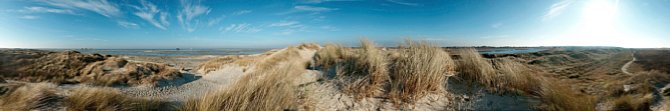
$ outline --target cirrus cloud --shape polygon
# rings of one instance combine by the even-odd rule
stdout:
[[[196,19],[197,17],[208,14],[210,11],[211,13],[211,8],[207,7],[208,6],[201,5],[199,1],[195,1],[195,2],[187,0],[181,0],[182,10],[178,12],[177,17],[177,19],[184,29],[185,29],[189,32],[192,32],[196,30],[196,28],[200,22],[200,21]]]
[[[145,1],[141,1],[140,4],[141,2],[142,7],[139,7],[135,6],[134,8],[138,10],[138,11],[133,14],[139,17],[156,27],[163,30],[166,30],[169,25],[169,23],[167,20],[168,13],[166,12],[162,12],[153,4],[149,2]]]
[[[108,2],[107,0],[38,0],[38,2],[44,3],[51,6],[65,9],[78,10],[84,10],[91,11],[97,13],[106,17],[113,17],[122,16],[121,10],[119,8],[116,4]]]

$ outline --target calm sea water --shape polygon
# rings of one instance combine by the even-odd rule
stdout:
[[[257,54],[265,52],[271,49],[183,49],[179,50],[173,49],[50,49],[53,51],[60,51],[73,50],[78,51],[82,53],[92,54],[94,53],[112,55],[121,55],[142,56],[190,56],[213,55],[238,55]]]

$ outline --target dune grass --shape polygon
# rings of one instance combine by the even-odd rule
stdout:
[[[56,85],[47,83],[26,84],[20,83],[15,83],[13,84],[0,84],[5,92],[0,97],[0,110],[6,111],[10,111],[14,110],[19,111],[24,110],[22,111],[33,110],[39,110],[47,107],[55,101],[60,98],[55,94],[56,89]]]
[[[232,85],[215,92],[209,92],[205,94],[200,98],[187,101],[182,110],[187,111],[212,111],[216,110],[237,111],[270,111],[285,110],[295,108],[295,104],[297,95],[297,85],[294,84],[291,78],[301,73],[302,64],[292,64],[290,65],[279,66],[271,70],[261,71],[256,73],[262,73],[262,75],[256,74],[249,74],[245,76]]]
[[[81,87],[76,89],[72,90],[71,95],[66,98],[64,103],[69,109],[74,110],[108,110],[106,111],[113,110],[129,110],[125,108],[123,104],[127,102],[122,94],[115,89],[109,88],[97,88],[85,87]]]
[[[195,69],[198,73],[206,74],[212,71],[218,70],[219,69],[223,66],[227,64],[230,64],[235,63],[239,65],[248,65],[254,63],[254,58],[245,58],[234,55],[230,55],[232,56],[226,56],[210,60],[203,63],[197,66]]]
[[[417,99],[421,98],[430,92],[440,91],[444,91],[444,85],[448,75],[453,71],[455,65],[449,54],[442,49],[427,42],[416,42],[407,39],[405,45],[408,47],[399,49],[399,57],[393,62],[390,75],[391,77],[391,86],[390,97],[396,101],[400,101],[412,103]]]
[[[457,70],[459,73],[457,76],[466,81],[470,83],[478,83],[486,86],[493,87],[497,87],[494,80],[496,77],[495,70],[491,64],[489,60],[482,58],[476,49],[472,48],[467,48],[463,49],[456,50],[458,56],[459,55],[461,59],[457,63]]]
[[[607,85],[608,93],[602,98],[612,103],[615,110],[649,110],[650,106],[654,99],[653,97],[654,91],[659,90],[653,86],[661,85],[665,85],[670,83],[670,75],[654,70],[636,73],[632,76],[622,81],[616,81]],[[630,87],[627,91],[621,86],[625,85]]]
[[[491,88],[489,89],[496,92],[508,92],[510,91],[515,92],[531,92],[536,91],[541,89],[535,85],[540,83],[540,80],[536,79],[537,78],[532,76],[534,72],[524,65],[518,62],[506,58],[493,60],[492,66],[494,67],[496,74],[491,82],[494,84],[489,84]]]
[[[548,79],[542,79],[540,83],[536,84],[542,89],[531,93],[529,93],[539,99],[543,103],[537,108],[542,110],[561,111],[594,111],[596,106],[596,97],[589,95],[579,94],[568,86],[554,80]]]
[[[63,103],[69,110],[76,110],[80,111],[87,110],[105,111],[120,110],[135,110],[139,111],[158,110],[169,110],[173,107],[154,98],[139,98],[126,96],[116,89],[105,87],[79,87],[72,90],[70,96],[66,97]]]
[[[491,91],[502,92],[511,92],[516,93],[520,92],[522,94],[536,98],[542,102],[537,108],[541,110],[562,111],[590,111],[595,110],[596,104],[596,97],[589,95],[580,94],[569,86],[560,82],[560,81],[542,76],[540,72],[533,71],[522,64],[508,59],[501,59],[493,61],[493,64],[496,74],[490,82],[489,86]]]
[[[588,111],[595,110],[596,97],[588,95],[579,94],[567,85],[563,84],[556,80],[542,76],[542,72],[534,71],[522,64],[506,58],[494,60],[489,60],[481,57],[479,53],[474,49],[470,48],[456,50],[461,59],[457,61],[458,66],[457,71],[460,73],[456,76],[464,80],[472,85],[482,85],[488,88],[490,92],[507,93],[520,93],[537,99],[541,101],[541,104],[536,108],[542,110],[554,110],[583,111]]]
[[[612,100],[614,107],[613,109],[615,110],[624,111],[648,111],[652,110],[650,108],[653,97],[653,95],[651,94],[645,94],[643,95],[626,95],[616,98],[613,100]]]
[[[315,63],[314,65],[319,67],[327,72],[330,68],[336,64],[341,62],[347,54],[345,54],[346,52],[344,48],[342,46],[334,44],[325,44],[324,47],[316,52],[314,58]]]
[[[543,76],[543,72],[535,71],[524,64],[507,58],[488,59],[484,58],[473,48],[460,49],[455,51],[460,58],[454,61],[449,53],[431,43],[408,40],[399,49],[387,50],[382,50],[369,40],[362,39],[360,49],[343,47],[338,45],[329,44],[322,48],[318,46],[310,44],[287,48],[255,59],[254,70],[245,73],[245,75],[233,84],[190,100],[186,101],[180,109],[187,111],[201,111],[224,110],[234,111],[281,110],[297,110],[299,105],[299,86],[296,79],[304,73],[310,61],[302,61],[304,53],[299,50],[318,50],[313,58],[316,68],[325,72],[329,70],[336,70],[336,77],[350,79],[354,82],[340,84],[344,93],[352,95],[357,99],[373,97],[386,97],[394,103],[412,103],[430,93],[440,93],[445,91],[446,80],[453,74],[466,82],[487,87],[491,92],[510,92],[519,93],[536,99],[541,102],[537,109],[542,110],[553,110],[586,111],[595,110],[596,99],[592,96],[579,94],[566,84],[552,78]],[[65,97],[63,103],[68,109],[75,110],[164,110],[165,104],[155,99],[127,97],[114,88],[89,87],[80,87],[72,90],[70,96]],[[20,86],[4,95],[0,99],[0,110],[27,110],[41,108],[55,97],[52,90],[55,86],[44,85],[29,87]],[[642,96],[622,93],[614,94],[617,98],[612,99],[619,109],[630,110],[639,110],[648,106],[647,95]],[[645,73],[631,78],[629,81],[669,82],[668,76],[657,73]],[[239,57],[219,58],[199,67],[205,71],[213,71],[225,64],[235,63]],[[645,94],[649,93],[646,86],[639,94]]]
[[[297,105],[296,104],[298,95],[297,90],[298,84],[295,83],[295,78],[304,72],[307,64],[303,61],[299,61],[301,57],[299,51],[301,47],[290,47],[274,54],[270,55],[270,58],[265,59],[263,63],[258,64],[256,70],[245,75],[235,83],[220,90],[209,92],[197,98],[187,101],[184,105],[181,110],[188,111],[212,111],[216,110],[237,111],[271,111],[296,109]],[[314,48],[305,46],[303,49]]]
[[[384,85],[389,82],[388,67],[388,60],[384,56],[386,55],[381,50],[376,47],[374,43],[366,39],[362,39],[361,44],[362,52],[360,52],[356,59],[354,63],[356,69],[348,73],[360,73],[357,75],[363,75],[363,77],[358,80],[355,80],[354,83],[348,85],[344,91],[347,93],[355,95],[356,99],[360,99],[364,98],[369,97],[379,96],[384,93]]]

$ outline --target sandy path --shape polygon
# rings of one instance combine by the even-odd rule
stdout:
[[[222,88],[227,86],[231,84],[236,80],[243,75],[242,68],[236,65],[228,65],[221,69],[209,73],[200,77],[197,80],[187,81],[183,84],[170,86],[160,87],[141,87],[143,86],[131,87],[119,88],[123,93],[138,97],[142,97],[157,98],[167,101],[178,102],[183,102],[193,97],[198,97],[203,94],[209,91]]]
[[[636,59],[634,55],[634,51],[631,55],[633,59],[625,64],[626,65],[623,65],[621,69],[623,73],[627,74],[628,75],[633,75],[632,73],[628,72],[628,68],[630,65],[631,64],[635,61],[636,61]]]

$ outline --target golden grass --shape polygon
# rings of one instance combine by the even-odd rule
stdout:
[[[267,111],[288,110],[295,109],[298,95],[297,90],[297,85],[295,82],[295,78],[301,74],[304,73],[306,65],[303,61],[297,61],[300,59],[299,48],[294,47],[290,47],[282,51],[272,54],[270,58],[265,59],[263,63],[257,65],[255,71],[247,74],[233,84],[221,90],[206,93],[199,98],[187,101],[181,110],[188,111],[212,111],[216,110],[239,111]]]
[[[315,66],[319,66],[320,67],[324,70],[326,71],[330,69],[331,67],[332,66],[340,62],[344,59],[345,54],[345,50],[342,46],[334,44],[325,44],[324,47],[316,52],[314,58],[315,62]]]
[[[588,95],[579,94],[567,85],[563,84],[556,80],[544,77],[541,72],[534,71],[522,64],[506,58],[491,60],[492,61],[483,58],[473,49],[466,49],[458,51],[462,59],[456,63],[460,64],[458,69],[460,72],[459,76],[470,83],[475,83],[483,85],[493,92],[508,92],[525,94],[541,101],[541,103],[537,108],[541,110],[562,111],[590,111],[595,110],[596,105],[596,97]]]
[[[148,110],[165,110],[171,108],[165,103],[163,103],[158,100],[151,98],[138,98],[130,97],[126,96],[116,89],[104,87],[79,87],[72,90],[70,95],[64,99],[64,105],[70,110],[75,110],[79,111],[88,110],[104,111],[127,110],[139,110],[143,111]]]
[[[481,57],[477,50],[473,48],[468,48],[464,49],[460,49],[456,51],[458,56],[459,55],[461,59],[457,63],[457,71],[460,72],[457,76],[471,83],[479,83],[483,85],[491,87],[495,87],[495,83],[494,79],[496,78],[495,71],[492,66],[490,61]]]
[[[531,93],[543,103],[538,107],[542,110],[561,111],[594,111],[596,106],[596,98],[590,95],[577,94],[577,92],[573,90],[568,86],[562,84],[558,82],[552,80],[544,79],[539,83],[541,90]]]
[[[206,74],[212,71],[218,70],[219,69],[223,66],[227,64],[236,63],[236,64],[244,66],[245,65],[249,65],[255,62],[255,58],[251,57],[243,58],[245,57],[233,56],[226,56],[222,57],[210,60],[203,63],[199,65],[195,68],[198,73]]]
[[[225,88],[222,90],[207,93],[200,98],[187,101],[182,110],[187,111],[213,111],[217,110],[236,111],[270,111],[285,110],[295,108],[295,104],[297,95],[297,85],[293,84],[292,78],[301,73],[300,65],[295,64],[293,65],[279,66],[275,69],[271,70],[263,71],[263,75],[253,74],[246,75],[240,80],[234,84]]]
[[[652,110],[650,108],[653,97],[653,95],[651,94],[647,94],[643,95],[627,95],[616,98],[613,100],[612,101],[614,106],[614,110],[623,111],[648,111]]]
[[[652,86],[662,84],[667,84],[670,80],[670,76],[664,73],[657,71],[653,70],[651,71],[639,72],[628,78],[622,81],[615,81],[614,83],[608,84],[608,94],[601,98],[611,101],[615,110],[650,110],[649,108],[654,99],[652,95],[656,89]],[[624,91],[623,85],[631,86],[628,91]]]
[[[47,83],[27,84],[18,84],[0,84],[5,92],[4,94],[0,96],[0,110],[6,111],[17,110],[25,110],[23,111],[32,110],[38,110],[42,108],[48,107],[50,102],[56,101],[58,98],[55,93],[56,89],[55,85]]]
[[[494,91],[501,91],[499,92],[512,91],[531,92],[536,91],[541,89],[535,85],[541,82],[533,76],[533,72],[526,66],[518,62],[505,58],[503,59],[498,59],[494,60],[493,65],[497,74],[495,75],[490,89]]]
[[[538,99],[542,102],[537,108],[541,110],[562,111],[590,111],[595,110],[596,104],[596,97],[589,95],[579,94],[568,86],[556,80],[544,77],[538,72],[531,70],[523,64],[507,59],[494,60],[493,64],[497,75],[494,75],[492,80],[485,82],[489,82],[489,86],[493,91],[508,92],[510,91],[519,92]]]
[[[390,78],[388,74],[388,60],[384,57],[385,55],[380,49],[376,48],[375,44],[370,41],[366,39],[362,39],[361,42],[362,52],[357,56],[355,64],[356,69],[355,70],[356,73],[361,73],[358,75],[365,75],[359,80],[357,80],[353,83],[348,85],[344,91],[347,93],[352,94],[359,100],[363,98],[368,97],[378,96],[384,93],[384,86]]]
[[[399,49],[399,57],[394,61],[390,72],[391,78],[391,86],[390,97],[396,101],[400,100],[404,102],[412,103],[417,99],[421,98],[430,92],[439,91],[444,91],[444,85],[448,75],[454,68],[454,63],[450,57],[450,55],[442,49],[427,42],[418,42],[407,40],[406,42],[407,48]]]

